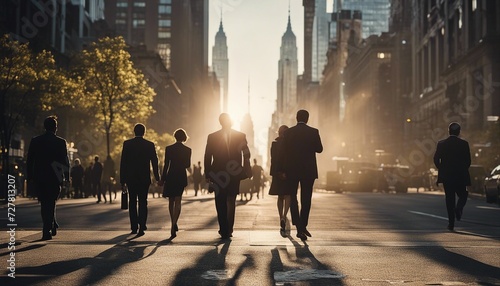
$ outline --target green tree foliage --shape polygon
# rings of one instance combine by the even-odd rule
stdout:
[[[151,106],[155,93],[153,89],[149,87],[142,73],[134,67],[129,54],[126,50],[126,44],[122,37],[111,38],[105,37],[92,44],[88,49],[82,51],[78,58],[78,64],[73,72],[73,78],[82,86],[82,92],[76,94],[75,103],[97,119],[100,126],[106,134],[107,154],[111,154],[110,143],[113,138],[124,132],[130,132],[136,122],[145,121],[154,111]]]

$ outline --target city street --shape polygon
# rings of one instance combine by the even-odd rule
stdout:
[[[41,241],[41,221],[37,201],[20,198],[16,200],[15,267],[15,279],[8,277],[10,252],[7,242],[10,234],[3,232],[1,260],[4,265],[0,285],[426,285],[500,285],[500,207],[486,203],[483,198],[470,198],[464,212],[463,220],[456,223],[456,232],[446,231],[447,224],[443,193],[413,192],[406,194],[366,193],[339,194],[316,191],[313,196],[313,204],[309,226],[312,237],[304,242],[296,238],[293,227],[288,237],[280,236],[275,197],[268,196],[258,199],[254,196],[251,201],[238,201],[234,237],[229,241],[221,241],[217,233],[218,229],[213,197],[207,194],[195,197],[191,189],[184,197],[177,238],[169,241],[170,227],[167,200],[149,197],[148,229],[145,235],[137,238],[129,234],[128,212],[120,209],[119,200],[110,204],[96,204],[94,198],[58,201],[57,213],[60,229],[52,241]],[[7,225],[7,206],[2,206],[2,227]]]

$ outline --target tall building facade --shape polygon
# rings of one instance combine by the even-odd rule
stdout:
[[[215,43],[212,49],[212,69],[215,73],[220,84],[221,88],[221,92],[222,108],[223,112],[228,112],[228,74],[228,53],[227,38],[223,29],[223,24],[221,19],[218,32],[217,31],[215,38]]]
[[[303,0],[304,12],[304,80],[311,82],[320,82],[323,69],[327,62],[327,56],[326,58],[329,42],[329,14],[327,13],[326,0]]]
[[[361,11],[363,17],[362,36],[363,38],[367,38],[371,35],[379,35],[384,32],[388,32],[389,28],[389,22],[391,5],[390,0],[372,0],[368,1],[364,0],[336,0],[333,9],[334,13],[338,13],[342,10],[356,10]]]
[[[292,30],[291,24],[289,15],[288,20],[287,28],[282,38],[280,50],[280,58],[278,64],[277,96],[277,103],[276,110],[278,117],[278,124],[289,124],[293,123],[293,119],[295,114],[298,102],[297,97],[297,83],[298,67],[297,52],[296,37]]]

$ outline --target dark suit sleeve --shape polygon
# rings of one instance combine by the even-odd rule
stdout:
[[[315,152],[317,153],[321,153],[323,150],[323,148],[321,140],[319,133],[319,130],[315,129],[316,133],[315,138],[316,136],[315,145]]]
[[[30,143],[27,156],[27,162],[26,177],[28,181],[32,180],[34,175],[34,166],[35,162],[34,159],[36,155],[36,144],[34,138],[33,138]]]
[[[153,170],[153,174],[154,176],[156,181],[158,181],[160,180],[158,164],[158,157],[156,152],[156,148],[154,143],[151,143],[151,162]]]
[[[120,182],[122,185],[126,183],[127,175],[128,177],[127,171],[127,167],[129,163],[128,160],[128,154],[127,145],[125,141],[123,144],[121,156],[120,165]]]
[[[441,156],[442,151],[441,144],[438,142],[435,153],[433,158],[434,164],[438,170],[440,170],[439,169],[441,165]]]
[[[184,167],[187,168],[191,167],[191,160],[190,162],[191,158],[192,150],[188,148],[186,154],[187,152],[187,156],[186,161]]]
[[[168,149],[166,146],[165,150],[164,165],[161,178],[162,181],[166,181],[167,170],[168,170],[169,165],[170,161],[168,155]]]
[[[60,150],[61,150],[60,156],[60,161],[62,165],[63,168],[64,180],[69,181],[70,179],[69,175],[70,165],[68,155],[67,147],[67,143],[65,140],[61,140],[61,146]]]
[[[211,178],[209,176],[210,171],[211,173],[212,165],[213,149],[211,135],[209,135],[207,139],[207,142],[204,157],[205,179],[206,178],[207,179]]]

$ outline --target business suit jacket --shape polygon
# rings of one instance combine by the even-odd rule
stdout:
[[[123,143],[123,147],[121,156],[120,171],[120,183],[130,185],[147,185],[151,184],[151,170],[150,166],[152,165],[153,170],[153,174],[156,180],[159,181],[158,159],[154,143],[147,140],[141,137],[135,137],[135,138],[127,140]]]
[[[27,180],[35,183],[35,191],[39,200],[48,199],[57,199],[60,191],[60,187],[64,180],[69,180],[69,169],[70,167],[67,152],[67,145],[65,140],[50,132],[44,134],[33,138],[30,143],[27,159]]]
[[[318,178],[318,174],[316,157],[316,153],[321,153],[323,148],[318,130],[309,126],[304,123],[298,123],[297,125],[286,130],[284,134],[284,147],[279,159],[285,163],[281,166],[288,178],[303,179],[314,179]]]
[[[162,179],[165,183],[166,188],[182,189],[187,186],[188,182],[187,179],[186,168],[189,168],[191,164],[190,161],[192,150],[186,146],[179,142],[177,142],[174,144],[166,147],[165,152],[165,164],[162,175]]]
[[[468,142],[456,136],[451,135],[447,138],[438,142],[435,154],[434,155],[434,163],[438,170],[438,178],[437,183],[453,183],[468,186],[472,185],[469,172],[469,168],[471,164],[470,148]]]
[[[208,135],[206,148],[204,157],[205,177],[217,183],[227,178],[232,182],[238,182],[243,179],[251,177],[250,154],[245,134],[231,129],[229,132],[230,138],[229,147],[227,146],[225,131],[221,130]],[[219,184],[224,189],[226,186]]]

